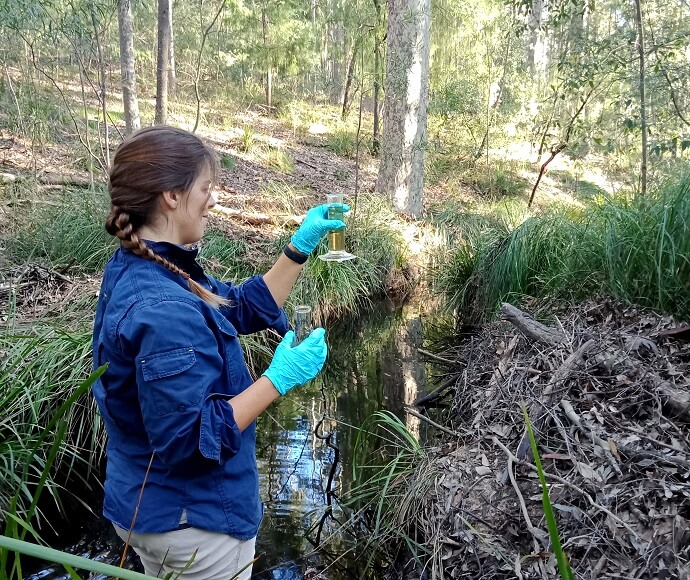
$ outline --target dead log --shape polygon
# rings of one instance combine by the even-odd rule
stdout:
[[[503,303],[501,307],[501,314],[503,319],[508,321],[515,326],[527,337],[531,339],[550,346],[557,346],[567,341],[567,337],[562,333],[556,330],[546,326],[536,321],[526,313],[508,303]]]
[[[65,186],[88,187],[92,184],[88,178],[80,175],[74,174],[40,173],[36,176],[36,180],[40,185],[51,186]],[[20,174],[6,173],[0,173],[0,183],[6,183],[13,182],[25,176]],[[25,174],[26,178],[33,179],[33,174]]]
[[[665,411],[670,414],[670,418],[677,419],[690,424],[690,391],[687,389],[681,389],[668,382],[663,381],[657,385],[657,393],[660,398]]]
[[[40,173],[37,177],[37,181],[42,185],[70,186],[83,187],[90,187],[92,183],[89,178],[76,174]]]
[[[279,214],[275,215],[257,212],[250,212],[243,210],[235,209],[216,204],[211,211],[232,219],[236,219],[252,225],[268,224],[279,225],[300,225],[305,216]]]

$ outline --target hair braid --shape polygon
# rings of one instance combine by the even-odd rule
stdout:
[[[190,291],[214,307],[226,306],[231,302],[211,292],[197,282],[184,270],[155,252],[135,233],[131,223],[129,213],[119,208],[113,206],[106,222],[106,229],[121,240],[123,246],[142,258],[154,261],[172,272],[181,276],[187,281]]]

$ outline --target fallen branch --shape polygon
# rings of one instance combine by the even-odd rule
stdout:
[[[427,417],[410,408],[410,407],[406,405],[404,409],[406,413],[426,422],[436,428],[454,437],[459,438],[460,436],[459,434],[433,421]]]
[[[581,346],[565,360],[561,366],[554,372],[542,393],[540,400],[533,402],[530,408],[529,413],[530,421],[535,428],[535,438],[543,424],[545,414],[539,413],[540,409],[544,408],[549,409],[552,407],[552,400],[558,386],[562,386],[573,372],[582,364],[584,355],[590,350],[595,343],[594,339],[590,339]],[[516,456],[521,460],[525,458],[530,448],[530,444],[526,429],[516,451]],[[558,391],[559,395],[563,398],[566,394],[568,389],[563,388]]]
[[[545,477],[554,480],[579,493],[587,499],[592,507],[606,514],[630,532],[636,539],[641,540],[636,531],[628,524],[609,510],[594,501],[590,495],[586,491],[570,482],[564,478],[544,471]],[[537,467],[531,463],[517,458],[512,453],[496,436],[492,436],[491,441],[502,449],[507,456],[516,464],[525,466],[535,472],[538,472]]]
[[[416,407],[429,405],[431,403],[442,396],[444,392],[451,386],[455,386],[459,378],[458,375],[453,374],[442,383],[439,387],[427,394],[419,397],[412,402],[411,406]]]
[[[282,225],[300,225],[305,216],[289,215],[272,215],[264,213],[252,212],[225,207],[217,203],[211,211],[233,219],[237,219],[253,225],[267,224]]]
[[[686,390],[681,390],[668,382],[662,382],[657,385],[657,392],[661,399],[663,405],[667,411],[673,414],[673,418],[679,419],[690,424],[690,391]]]
[[[91,183],[88,178],[75,174],[68,174],[64,175],[55,173],[41,173],[36,176],[36,181],[42,185],[68,186],[89,187]],[[0,183],[11,183],[23,177],[23,175],[4,172],[0,174]],[[33,179],[33,174],[27,174],[28,179]]]
[[[428,351],[423,349],[419,348],[418,353],[423,355],[434,360],[436,360],[445,364],[452,365],[456,365],[458,361],[455,361],[439,356]]]
[[[596,434],[589,424],[580,417],[575,411],[571,403],[567,399],[563,399],[560,404],[571,423],[579,428],[581,432],[587,436],[591,440],[593,444],[598,446],[601,450],[611,466],[619,476],[623,475],[621,470],[612,454],[611,445]],[[619,450],[620,446],[616,445]]]
[[[564,334],[540,323],[519,309],[508,303],[503,303],[501,307],[501,312],[502,318],[508,321],[515,326],[526,336],[531,339],[550,346],[556,346],[566,342],[567,338]]]

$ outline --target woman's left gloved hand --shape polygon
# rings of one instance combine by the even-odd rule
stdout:
[[[293,388],[304,384],[315,377],[323,367],[328,352],[324,328],[316,328],[301,342],[296,346],[292,346],[294,331],[288,331],[282,341],[278,344],[272,361],[268,368],[263,374],[269,379],[280,394],[285,395]]]
[[[340,220],[328,220],[328,204],[323,204],[314,207],[309,210],[299,228],[293,235],[291,239],[292,245],[300,252],[307,255],[312,253],[317,246],[319,242],[329,230],[339,230],[345,228],[345,223]],[[344,212],[349,211],[349,205],[343,203],[343,208]]]

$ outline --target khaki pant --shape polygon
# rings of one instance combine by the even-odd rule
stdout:
[[[130,545],[140,557],[146,574],[157,577],[163,577],[170,572],[174,572],[174,579],[179,572],[183,580],[250,580],[256,538],[244,542],[225,534],[210,532],[195,528],[187,528],[159,534],[142,534],[132,533],[129,541]],[[129,532],[114,525],[117,535],[126,542]],[[187,566],[193,555],[194,561]],[[247,567],[238,575],[245,566]]]

